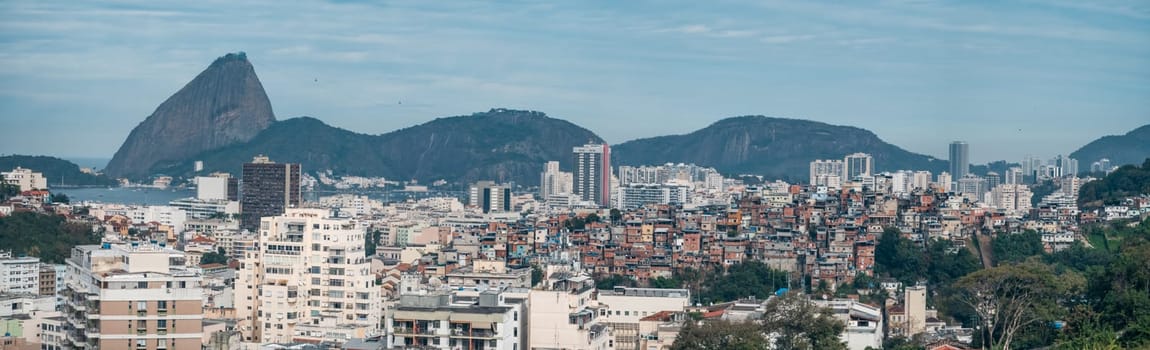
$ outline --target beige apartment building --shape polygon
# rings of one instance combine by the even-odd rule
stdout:
[[[117,349],[162,350],[200,349],[203,330],[202,289],[202,277],[198,270],[185,268],[184,256],[182,252],[158,244],[133,242],[129,244],[84,245],[75,247],[67,261],[67,276],[62,294],[64,301],[63,311],[67,320],[64,331],[67,339],[64,349]]]
[[[677,312],[683,312],[690,302],[690,291],[685,289],[632,288],[624,287],[616,287],[611,290],[600,290],[598,297],[598,301],[601,306],[600,313],[604,322],[611,327],[614,338],[615,349],[622,350],[633,350],[638,348],[643,334],[640,328],[641,320],[645,317],[657,314],[664,311]]]
[[[237,325],[245,343],[333,342],[342,343],[353,338],[366,338],[380,334],[382,318],[381,289],[376,287],[364,249],[366,226],[354,220],[331,218],[328,211],[323,209],[288,209],[283,215],[261,218],[255,251],[246,251],[236,276],[235,299]]]
[[[528,310],[529,314],[528,323],[529,332],[528,337],[529,349],[536,350],[614,350],[614,341],[609,327],[601,321],[600,312],[601,306],[595,298],[596,289],[593,280],[587,276],[566,276],[558,274],[552,276],[546,282],[545,289],[534,289],[529,292]]]

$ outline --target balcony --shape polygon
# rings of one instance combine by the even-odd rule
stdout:
[[[167,316],[168,312],[168,310],[166,309],[158,309],[157,311],[157,315],[160,316]]]
[[[165,328],[160,328],[156,330],[156,331],[158,335],[166,335],[168,334],[168,330]]]
[[[147,330],[145,329],[137,329],[136,332],[137,335],[145,335],[147,334]]]
[[[454,329],[451,334],[451,338],[495,338],[496,334],[493,330],[483,329],[473,329],[469,330],[463,329]]]

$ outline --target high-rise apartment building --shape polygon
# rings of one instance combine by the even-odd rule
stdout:
[[[550,161],[545,164],[544,170],[541,174],[540,189],[540,196],[545,201],[553,195],[572,192],[572,174],[569,172],[561,172],[559,161]]]
[[[1020,216],[1030,210],[1031,204],[1032,193],[1026,185],[1018,184],[1004,184],[994,187],[991,191],[991,197],[989,201],[993,207],[1004,210],[1008,215],[1015,216]]]
[[[810,163],[809,178],[809,184],[817,186],[828,186],[829,179],[827,177],[832,176],[841,179],[844,173],[844,161],[840,160],[815,160]]]
[[[174,350],[201,349],[203,334],[203,277],[198,269],[185,269],[185,253],[154,243],[133,242],[129,244],[82,245],[74,247],[67,261],[66,286],[61,293],[64,300],[63,310],[71,326],[66,330],[67,348],[78,349],[169,349]]]
[[[874,175],[874,165],[873,158],[871,155],[864,153],[855,153],[846,156],[843,161],[843,181],[855,181],[857,177],[868,177]]]
[[[949,146],[949,153],[950,173],[955,180],[961,179],[969,173],[970,164],[969,159],[969,146],[966,142],[960,141],[954,141]]]
[[[491,181],[480,181],[471,185],[469,189],[469,205],[476,208],[480,208],[483,213],[500,212],[509,212],[512,210],[511,205],[511,188],[506,185],[499,185]]]
[[[272,162],[268,157],[260,155],[254,158],[251,163],[245,163],[242,168],[241,209],[241,228],[251,231],[257,231],[261,217],[274,216],[283,214],[286,208],[298,207],[301,203],[301,164],[285,163],[281,164]]]
[[[1061,175],[1066,176],[1076,176],[1079,170],[1078,165],[1078,160],[1076,159],[1070,158],[1064,155],[1059,155],[1055,161],[1055,165],[1059,167]]]
[[[1108,173],[1115,168],[1111,165],[1111,161],[1107,158],[1102,158],[1091,165],[1091,172],[1103,172]]]
[[[1025,184],[1025,174],[1024,170],[1020,167],[1012,167],[1007,170],[1003,179],[1003,184]]]
[[[380,288],[376,288],[364,250],[366,227],[355,220],[330,218],[328,212],[322,209],[288,209],[283,215],[262,217],[255,251],[246,252],[236,276],[235,300],[237,325],[246,342],[330,342],[341,343],[352,338],[362,338],[379,335],[382,309]]]
[[[912,188],[915,189],[922,189],[924,190],[930,188],[932,177],[931,172],[927,171],[917,171],[913,173]]]
[[[209,176],[199,176],[195,178],[197,189],[197,199],[205,201],[234,201],[238,200],[238,180],[226,173],[214,173]]]
[[[611,180],[612,176],[610,164],[610,147],[606,144],[588,144],[573,148],[575,168],[573,189],[575,193],[581,200],[595,203],[606,208],[611,205],[610,198]]]
[[[945,192],[950,192],[954,191],[953,179],[950,173],[946,172],[942,172],[937,176],[936,185],[940,188]]]
[[[691,192],[689,187],[684,185],[665,184],[661,185],[649,185],[633,184],[635,185],[622,186],[617,189],[615,198],[616,202],[615,207],[622,209],[635,209],[648,204],[685,204],[688,202]]]
[[[985,177],[987,184],[987,189],[992,189],[1002,183],[1002,179],[999,173],[993,171],[989,171]]]
[[[4,251],[0,251],[0,293],[19,294],[39,294],[40,288],[40,260],[35,257],[14,257],[10,252]]]

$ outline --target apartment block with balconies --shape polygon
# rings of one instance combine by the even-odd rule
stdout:
[[[319,342],[342,343],[353,338],[366,338],[380,334],[382,292],[376,288],[364,250],[366,227],[355,220],[331,218],[328,211],[320,209],[289,209],[282,215],[262,218],[256,244],[258,249],[246,252],[237,273],[235,301],[238,327],[247,343],[266,343]]]
[[[154,243],[128,243],[76,246],[67,260],[67,275],[62,293],[64,317],[68,320],[63,329],[66,340],[63,347],[73,349],[123,349],[156,350],[200,349],[202,345],[203,296],[202,275],[198,270],[185,268],[185,256],[182,252]]]
[[[388,349],[408,349],[413,348],[432,349],[491,350],[516,350],[525,349],[525,341],[527,334],[524,298],[511,296],[498,290],[485,290],[475,297],[443,292],[424,295],[403,295],[394,309],[388,311],[385,323],[387,332],[386,345]]]

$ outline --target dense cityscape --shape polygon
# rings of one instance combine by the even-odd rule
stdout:
[[[290,1],[0,0],[0,350],[1150,350],[1150,5],[1129,0],[873,1],[538,1],[302,0]]]
[[[959,348],[1022,337],[1036,328],[1008,329],[990,338],[978,331],[1016,320],[960,303],[962,296],[948,284],[978,270],[1004,266],[1014,246],[999,246],[1006,239],[1036,247],[1030,254],[1046,256],[1097,246],[1088,225],[1145,221],[1150,215],[1150,194],[1108,199],[1105,204],[1079,208],[1081,188],[1118,169],[1103,159],[1092,162],[1087,172],[1072,158],[1028,159],[1002,173],[972,174],[966,142],[950,143],[951,171],[932,174],[927,171],[875,172],[875,160],[864,152],[810,162],[809,183],[793,183],[752,177],[728,178],[711,168],[687,164],[612,167],[606,143],[573,147],[571,172],[553,160],[540,169],[540,186],[529,188],[491,181],[471,182],[467,196],[384,202],[355,192],[388,183],[385,179],[312,177],[299,165],[257,156],[242,166],[242,174],[215,173],[192,177],[185,185],[163,175],[143,187],[194,186],[195,196],[156,205],[68,201],[35,169],[18,168],[3,172],[6,191],[0,216],[61,215],[82,229],[74,246],[24,246],[1,257],[5,311],[6,344],[45,349],[269,349],[313,347],[339,349],[675,349],[696,347],[675,343],[700,324],[754,322],[806,302],[820,309],[808,317],[833,319],[828,329],[775,334],[814,342],[816,348],[876,349],[896,343],[933,349]],[[305,202],[303,194],[324,183],[347,191]],[[1053,190],[1037,195],[1031,187],[1052,186]],[[834,332],[818,339],[813,332]],[[934,269],[961,271],[947,275]]]

